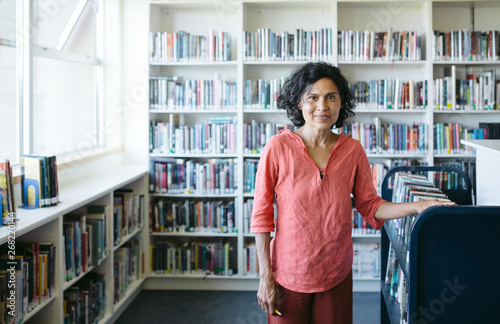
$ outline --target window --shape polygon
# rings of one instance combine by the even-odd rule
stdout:
[[[16,74],[17,55],[16,50],[16,0],[1,0],[0,3],[0,135],[0,161],[8,159],[14,164],[18,164],[19,150],[19,123],[16,106],[16,85],[17,81]]]
[[[12,136],[5,137],[0,146],[0,160],[8,158],[17,163],[21,154],[58,155],[101,146],[103,139],[98,137],[99,131],[99,120],[103,108],[101,104],[102,86],[98,80],[102,80],[101,51],[102,47],[100,34],[102,34],[102,0],[71,0],[59,1],[37,0],[24,1],[10,0],[0,0],[0,128],[1,134],[16,134],[17,141],[11,141]],[[29,21],[23,21],[24,17],[30,17]],[[19,47],[16,52],[16,40]]]

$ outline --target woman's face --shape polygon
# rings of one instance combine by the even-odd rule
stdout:
[[[328,78],[322,78],[314,83],[308,91],[303,96],[299,105],[299,109],[302,110],[302,114],[305,121],[305,126],[315,128],[320,130],[329,129],[335,124],[339,116],[341,105],[341,100],[339,90],[333,81]]]

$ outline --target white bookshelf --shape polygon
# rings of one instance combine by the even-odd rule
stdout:
[[[113,305],[113,253],[114,249],[111,245],[111,240],[108,240],[107,255],[101,259],[98,265],[91,267],[84,273],[66,282],[63,267],[63,252],[64,247],[62,223],[64,215],[75,212],[91,204],[104,204],[113,206],[113,191],[122,188],[133,188],[134,192],[147,195],[147,169],[143,167],[122,165],[106,171],[97,173],[91,176],[60,187],[60,203],[56,206],[29,210],[21,208],[17,209],[16,214],[18,221],[16,227],[16,242],[53,242],[56,248],[55,283],[53,296],[45,300],[38,306],[24,316],[23,323],[63,323],[63,301],[64,291],[76,283],[88,273],[97,272],[105,275],[106,289],[105,295],[106,301],[106,317],[98,323],[110,323],[111,315],[118,316],[126,308],[119,305]],[[149,239],[147,231],[140,229],[123,239],[123,243],[132,237],[141,238],[146,244]],[[7,240],[7,226],[0,227],[0,244],[4,244]],[[113,219],[112,215],[108,215],[108,237],[112,237]],[[133,299],[132,291],[120,302],[127,303]],[[148,258],[147,250],[144,250],[147,260]]]

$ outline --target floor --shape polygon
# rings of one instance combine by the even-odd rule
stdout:
[[[257,303],[256,292],[252,291],[207,291],[143,290],[115,323],[122,324],[161,324],[165,323],[172,324],[206,324],[218,323],[239,324],[252,324],[267,323],[267,318],[264,312]],[[355,292],[353,299],[353,324],[380,324],[380,294]]]

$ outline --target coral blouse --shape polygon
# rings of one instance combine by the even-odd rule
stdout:
[[[308,154],[306,146],[301,138],[289,130],[283,130],[269,140],[264,149],[257,169],[254,201],[251,219],[251,231],[255,233],[277,231],[271,243],[271,264],[275,280],[285,288],[298,292],[309,293],[329,290],[342,281],[351,271],[353,259],[353,251],[351,238],[352,228],[351,212],[352,206],[350,194],[354,196],[356,208],[367,222],[375,229],[380,229],[385,221],[374,219],[375,212],[384,200],[378,196],[373,185],[370,165],[361,144],[347,135],[341,134],[329,157],[322,179],[318,168]],[[277,217],[275,225],[273,203],[276,194]]]

